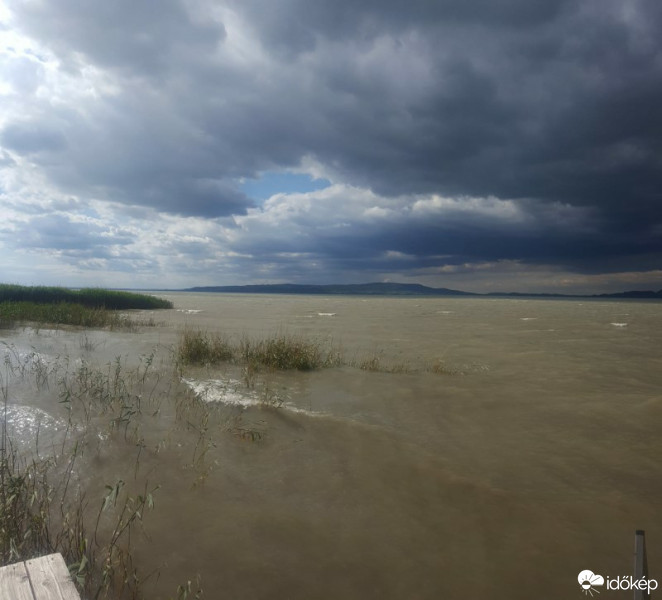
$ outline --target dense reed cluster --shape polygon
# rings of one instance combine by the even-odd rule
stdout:
[[[116,311],[132,309],[151,309],[172,308],[172,303],[166,300],[148,295],[98,289],[73,290],[55,287],[30,287],[0,284],[0,328],[11,328],[18,322],[32,322],[32,323],[116,329],[134,329],[141,325],[154,325],[153,319],[137,319]]]
[[[29,302],[37,304],[47,304],[70,303],[76,304],[91,308],[102,308],[110,310],[144,309],[142,310],[174,308],[172,302],[151,295],[97,288],[71,289],[59,287],[35,286],[25,286],[5,284],[0,284],[0,303],[9,302]]]

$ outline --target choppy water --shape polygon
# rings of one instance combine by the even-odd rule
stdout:
[[[146,571],[160,566],[163,572],[152,593],[157,597],[171,596],[176,585],[200,574],[206,597],[239,599],[380,598],[581,598],[576,574],[585,569],[613,577],[632,573],[633,530],[646,529],[651,576],[662,580],[662,440],[662,304],[642,302],[440,298],[387,298],[170,294],[177,308],[152,315],[164,325],[137,334],[51,331],[0,332],[21,357],[36,352],[46,366],[66,359],[69,371],[83,364],[111,365],[118,355],[129,366],[156,350],[153,368],[165,374],[152,399],[164,401],[157,416],[140,420],[143,451],[139,472],[161,486],[145,526],[151,539],[135,549]],[[411,373],[368,372],[346,366],[309,373],[266,374],[253,388],[247,388],[238,368],[189,369],[166,388],[161,384],[173,373],[172,350],[184,325],[227,334],[236,338],[282,332],[302,334],[340,347],[346,359],[377,356],[382,364],[407,365]],[[46,437],[66,417],[54,387],[24,383],[12,383],[8,421],[27,449],[39,421]],[[135,444],[106,446],[102,435],[86,472],[77,475],[93,489],[135,470]],[[187,428],[164,397],[196,393],[213,414],[207,423],[204,456],[194,442],[200,432]],[[442,375],[423,370],[433,364],[444,366]],[[626,597],[626,593],[603,590],[604,597]]]

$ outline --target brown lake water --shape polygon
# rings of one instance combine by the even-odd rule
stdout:
[[[468,298],[388,298],[168,293],[176,308],[151,314],[161,324],[136,333],[21,329],[0,332],[14,356],[38,353],[42,361],[64,361],[70,373],[86,364],[109,370],[117,357],[128,370],[155,351],[150,371],[161,375],[153,390],[136,427],[124,435],[105,433],[100,419],[87,425],[88,439],[95,440],[79,464],[75,479],[91,498],[100,498],[105,485],[120,478],[137,488],[158,485],[154,508],[145,518],[146,538],[135,542],[136,559],[144,572],[161,569],[146,588],[153,598],[173,597],[177,585],[199,574],[206,598],[275,599],[582,598],[576,575],[585,568],[612,577],[632,574],[634,530],[646,529],[651,577],[662,580],[662,304],[655,302]],[[247,387],[237,366],[185,369],[175,377],[174,350],[184,326],[240,337],[263,337],[277,332],[301,335],[338,348],[349,362],[377,356],[381,365],[407,365],[408,373],[370,372],[349,365],[310,372],[259,373],[256,388]],[[26,379],[9,381],[9,427],[23,452],[35,451],[36,422],[39,426],[39,454],[58,441],[66,417],[54,376],[50,385],[37,386]],[[188,417],[178,399],[191,394],[196,390],[204,407]],[[256,399],[266,393],[279,396],[281,407],[265,406]],[[601,598],[630,598],[632,593],[602,590]],[[443,373],[429,372],[428,367],[443,364]]]

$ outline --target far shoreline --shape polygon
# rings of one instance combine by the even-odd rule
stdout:
[[[155,288],[115,288],[123,290],[138,292],[176,293],[233,294],[311,296],[340,296],[414,298],[470,298],[576,300],[619,300],[656,301],[662,300],[662,291],[642,290],[633,290],[613,293],[593,294],[532,293],[522,292],[499,292],[479,293],[443,288],[433,288],[412,284],[374,283],[370,284],[308,285],[288,284],[276,284],[233,286],[202,286],[175,289]]]

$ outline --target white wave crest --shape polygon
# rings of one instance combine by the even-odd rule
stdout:
[[[253,391],[245,388],[240,381],[231,379],[225,380],[215,379],[203,380],[199,381],[191,379],[182,378],[182,382],[189,387],[196,396],[207,403],[220,402],[227,405],[247,407],[260,405],[259,398],[257,394]]]
[[[262,395],[252,389],[247,389],[241,381],[234,379],[223,380],[219,379],[197,380],[182,378],[181,380],[201,401],[212,403],[220,403],[230,406],[236,406],[244,408],[250,408],[254,407],[261,408],[267,407],[283,409],[290,412],[314,417],[325,416],[324,413],[315,412],[300,408],[280,397],[274,397]]]

